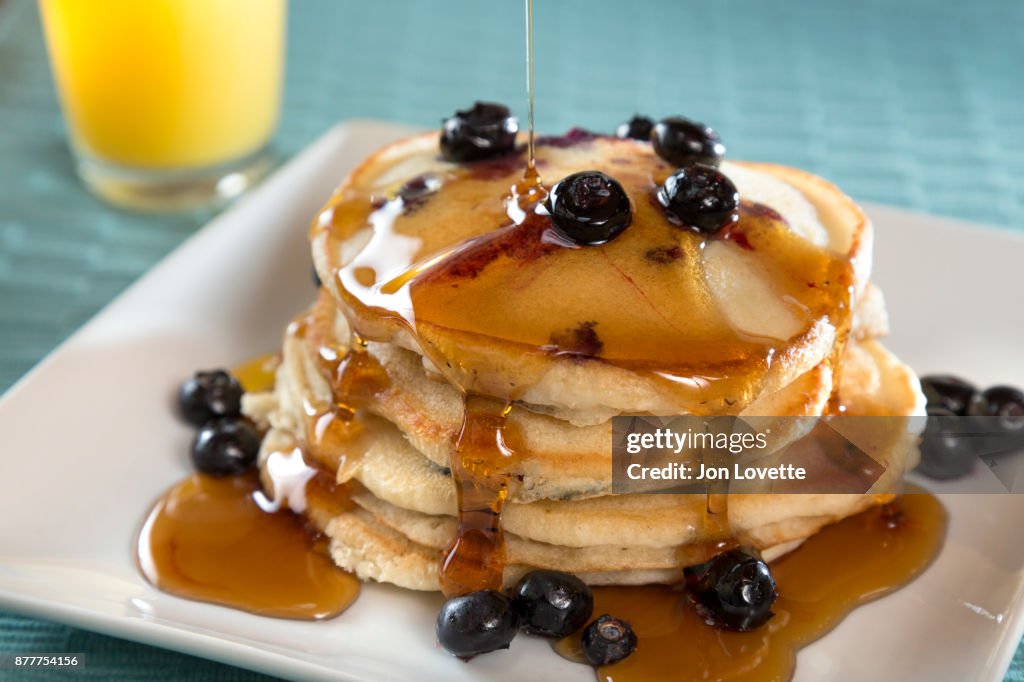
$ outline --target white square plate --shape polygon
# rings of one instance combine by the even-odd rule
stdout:
[[[165,595],[146,584],[133,565],[132,539],[146,511],[162,491],[189,472],[187,449],[191,431],[172,414],[172,395],[179,382],[197,368],[232,364],[277,348],[285,324],[312,296],[306,225],[341,177],[373,148],[408,131],[388,123],[358,122],[336,126],[239,204],[209,224],[99,314],[0,399],[0,520],[0,607],[291,678],[366,680],[594,680],[590,669],[559,659],[543,641],[520,636],[509,652],[483,656],[467,665],[445,654],[434,644],[433,623],[441,599],[369,584],[353,608],[336,620],[313,623],[270,619]],[[800,652],[796,678],[801,681],[923,680],[1000,681],[1024,628],[1024,543],[1020,543],[1024,495],[944,496],[951,518],[948,540],[937,562],[907,589],[853,612],[834,632]],[[887,293],[894,329],[889,346],[922,372],[952,370],[982,382],[1024,383],[1024,314],[1017,305],[1024,239],[884,207],[868,207],[877,227],[876,279]]]

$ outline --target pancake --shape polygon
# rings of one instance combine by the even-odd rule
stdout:
[[[611,464],[611,421],[581,427],[528,405],[528,409],[514,410],[509,416],[510,425],[522,434],[523,448],[530,456],[519,460],[515,475],[522,480],[513,497],[520,500],[573,497],[604,493]],[[450,467],[451,445],[461,427],[463,406],[460,392],[425,369],[417,354],[389,344],[369,343],[367,349],[381,374],[376,381],[383,387],[364,396],[364,409],[395,424],[417,450],[440,467]],[[329,380],[338,361],[323,362],[326,352],[345,354],[343,339],[349,338],[346,322],[333,306],[330,297],[322,294],[302,324],[293,325],[283,344],[282,409],[291,412],[290,423],[299,424],[307,421],[309,405],[333,405],[335,397]],[[811,416],[821,414],[832,392],[832,373],[824,362],[779,391],[759,398],[744,411],[744,416],[763,415]],[[772,437],[772,447],[781,447],[801,433],[784,434],[783,429],[800,426],[795,420],[781,420]]]
[[[440,589],[437,570],[440,549],[412,541],[405,535],[381,523],[368,512],[361,511],[333,518],[324,529],[331,539],[331,554],[336,564],[356,574],[360,579],[387,582],[409,589],[435,591]],[[631,568],[627,570],[599,570],[604,563],[600,561],[591,561],[593,554],[575,549],[569,550],[553,546],[536,546],[532,551],[510,534],[508,546],[511,554],[517,552],[529,554],[537,563],[524,564],[511,561],[505,565],[503,587],[511,587],[524,573],[537,568],[549,568],[573,573],[590,585],[634,585],[658,583],[667,584],[678,582],[683,576],[678,563],[673,564],[673,551],[661,552],[662,560],[651,562],[669,564],[662,568]],[[761,552],[769,561],[799,545],[799,540],[764,548]],[[601,549],[605,552],[629,558],[631,565],[642,551],[627,547]]]
[[[651,546],[670,546],[702,541],[702,520],[706,502],[703,495],[653,494],[608,494],[595,497],[524,502],[510,501],[504,508],[502,520],[504,530],[538,541],[580,547],[597,544],[624,544]],[[309,459],[315,464],[335,473],[339,484],[355,479],[365,491],[387,505],[426,516],[455,516],[457,509],[455,490],[448,471],[438,468],[414,451],[394,429],[377,419],[369,418],[349,456],[332,462]],[[741,534],[766,523],[775,523],[800,514],[802,505],[836,515],[857,507],[855,496],[736,494],[737,503],[730,503],[729,518],[733,530]],[[890,475],[871,489],[890,493],[913,451],[906,433],[884,444],[891,454]],[[269,436],[264,451],[264,460],[273,452],[289,452],[300,443],[292,434],[278,429]],[[609,491],[610,480],[597,484]]]
[[[668,223],[652,192],[672,170],[643,143],[600,137],[538,146],[538,168],[552,180],[583,169],[601,169],[616,178],[630,194],[634,223],[614,241],[595,248],[563,248],[540,220],[513,224],[502,199],[523,169],[519,155],[462,167],[437,160],[436,134],[425,134],[391,145],[374,154],[346,179],[311,230],[314,260],[326,288],[362,338],[397,345],[419,353],[453,385],[470,392],[584,413],[737,414],[762,394],[775,392],[826,360],[850,329],[852,297],[865,289],[870,266],[871,227],[856,205],[829,183],[797,170],[763,164],[725,164],[746,200],[732,239],[711,240]],[[405,200],[411,180],[418,193]]]
[[[510,584],[528,569],[547,568],[572,571],[593,584],[633,584],[677,582],[681,577],[679,566],[699,562],[706,550],[699,527],[704,498],[696,495],[636,495],[602,497],[573,506],[570,502],[545,510],[522,504],[528,519],[540,520],[550,534],[552,516],[563,529],[574,529],[579,521],[587,521],[582,533],[598,531],[601,540],[621,540],[623,544],[558,544],[524,537],[514,532],[521,524],[514,520],[506,526],[508,557],[504,580]],[[287,490],[275,489],[274,481],[282,480],[269,474],[266,464],[272,452],[281,453],[294,445],[278,431],[267,437],[273,451],[265,451],[262,470],[268,493],[285,498],[331,539],[331,553],[337,564],[364,579],[387,581],[409,589],[438,590],[437,559],[455,532],[454,516],[421,514],[386,503],[361,486],[345,488],[343,494],[357,506],[319,495],[304,497],[296,507]],[[780,555],[827,524],[892,497],[888,495],[742,495],[731,498],[737,523],[757,519],[758,526],[735,534],[743,543],[760,548],[769,559]],[[657,538],[656,533],[636,535],[636,527],[650,528],[644,520],[632,529],[609,533],[607,523],[619,528],[643,515],[660,522],[669,535],[662,546],[627,544],[630,540]],[[678,529],[689,526],[689,541],[676,545]],[[295,484],[286,479],[286,487]]]
[[[586,247],[571,242],[538,202],[520,201],[523,152],[462,165],[439,159],[436,134],[419,135],[378,150],[342,183],[310,229],[314,263],[323,283],[316,302],[287,328],[273,392],[245,396],[243,410],[267,430],[259,458],[265,490],[329,536],[333,561],[362,578],[453,595],[509,583],[531,567],[573,572],[592,584],[672,583],[682,579],[681,567],[705,561],[727,541],[752,546],[771,558],[791,549],[826,525],[892,499],[904,471],[916,464],[915,442],[923,400],[915,375],[875,339],[889,330],[884,298],[870,282],[872,226],[854,203],[828,182],[798,170],[769,164],[722,163],[742,198],[736,222],[710,236],[675,224],[655,198],[656,190],[673,170],[645,142],[579,134],[539,140],[536,166],[551,182],[582,170],[602,170],[621,184],[630,201],[631,224],[610,242]],[[820,424],[830,425],[857,448],[843,451],[855,467],[836,467],[856,484],[827,493],[777,494],[786,487],[752,489],[736,483],[714,495],[624,493],[612,484],[612,418],[620,414],[650,420],[676,416],[737,416],[771,430],[771,447],[751,454],[761,466],[814,452],[801,437]],[[334,481],[336,487],[305,494],[310,481]],[[837,416],[887,416],[871,423]]]
[[[357,419],[362,425],[345,455],[316,463],[334,472],[356,505],[336,514],[337,506],[313,501],[303,511],[332,539],[331,552],[337,564],[366,579],[384,580],[412,589],[439,590],[436,567],[439,554],[455,534],[456,498],[450,473],[417,452],[392,424],[368,414]],[[507,545],[506,583],[532,568],[556,568],[576,573],[592,584],[635,584],[676,581],[682,576],[677,567],[700,560],[707,538],[704,523],[704,495],[632,494],[606,495],[578,500],[541,500],[529,503],[513,502],[505,506],[502,519]],[[881,446],[889,451],[887,476],[876,484],[877,495],[815,494],[738,494],[729,496],[729,523],[735,539],[776,556],[828,524],[890,499],[904,469],[915,465],[911,416],[920,409],[922,398],[913,374],[877,342],[851,343],[843,363],[845,379],[839,394],[850,414],[905,414],[907,420],[886,420],[905,425]],[[268,394],[247,398],[246,411],[276,424],[265,439],[261,459],[266,487],[272,495],[274,486],[265,464],[271,455],[301,446],[301,436],[286,429],[291,420],[275,418]],[[879,439],[879,429],[871,428],[866,440]]]

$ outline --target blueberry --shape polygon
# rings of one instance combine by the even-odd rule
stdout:
[[[208,422],[197,433],[191,446],[191,456],[193,464],[198,471],[217,476],[230,475],[243,473],[255,465],[261,442],[260,435],[249,421],[239,418],[225,418]]]
[[[929,407],[941,407],[957,415],[966,415],[968,406],[978,391],[973,384],[951,375],[930,375],[921,378],[920,383]]]
[[[645,141],[650,141],[654,125],[653,120],[645,116],[635,115],[628,121],[624,122],[617,127],[616,132],[616,137],[624,139],[633,139]]]
[[[438,642],[453,655],[466,660],[480,654],[508,648],[516,633],[518,623],[516,611],[510,598],[495,590],[480,590],[450,599],[442,606],[436,621],[436,634]]]
[[[552,187],[548,197],[547,209],[556,228],[577,244],[584,245],[598,245],[610,241],[623,232],[630,223],[632,218],[629,198],[620,184],[610,177],[598,171],[584,171],[567,176]]]
[[[975,446],[981,447],[982,443],[973,443],[969,434],[962,433],[964,430],[973,431],[965,422],[965,418],[944,407],[929,405],[927,422],[919,445],[920,459],[916,471],[933,479],[940,480],[951,480],[965,476],[972,470],[976,456]]]
[[[179,390],[178,399],[181,413],[188,422],[196,426],[200,426],[212,419],[239,416],[241,412],[241,400],[243,389],[237,379],[224,370],[197,371],[190,379],[183,383]]]
[[[1024,392],[1012,386],[1000,385],[988,388],[975,396],[969,404],[967,412],[972,416],[985,417],[997,417],[999,430],[1009,433],[1016,433],[1024,431]]]
[[[693,164],[675,172],[667,178],[657,194],[658,200],[672,216],[686,226],[706,234],[713,234],[722,228],[738,220],[739,194],[731,180],[717,169],[702,164]]]
[[[685,569],[688,590],[700,616],[709,624],[725,629],[744,632],[760,627],[774,616],[771,608],[777,597],[775,582],[768,566],[756,549],[749,547],[738,547],[717,555],[706,563]]]
[[[527,633],[554,638],[562,638],[576,631],[586,623],[593,611],[593,595],[589,587],[574,575],[550,570],[535,570],[524,576],[513,591],[513,597],[520,620],[520,625]]]
[[[444,158],[452,162],[468,162],[498,156],[508,152],[514,148],[518,127],[518,123],[506,106],[500,104],[476,102],[471,109],[456,112],[453,116],[443,121],[440,142],[441,151]]]
[[[655,152],[662,158],[675,166],[680,167],[695,163],[700,163],[711,166],[718,166],[725,154],[725,148],[716,132],[706,125],[692,121],[683,117],[670,117],[659,122],[654,126],[652,139]]]
[[[628,622],[613,617],[607,614],[603,614],[587,626],[581,636],[582,647],[584,656],[591,665],[598,666],[610,665],[628,657],[637,647],[637,637]]]

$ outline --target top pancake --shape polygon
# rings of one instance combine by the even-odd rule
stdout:
[[[526,154],[519,152],[494,160],[455,165],[439,159],[436,133],[413,137],[378,151],[351,174],[334,195],[311,231],[318,274],[360,337],[394,343],[424,355],[429,365],[462,390],[563,409],[674,414],[736,414],[763,393],[774,392],[842,351],[857,293],[863,289],[870,265],[870,226],[856,206],[832,185],[797,170],[761,164],[722,164],[743,197],[740,221],[724,235],[708,237],[672,224],[653,195],[672,169],[643,142],[583,136],[538,141],[536,166],[549,185],[574,172],[596,168],[619,181],[631,199],[633,223],[616,239],[602,246],[578,247],[567,243],[541,211],[523,216],[507,209],[510,187],[522,177]]]

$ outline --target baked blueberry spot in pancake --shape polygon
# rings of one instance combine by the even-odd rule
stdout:
[[[596,329],[597,323],[593,321],[585,321],[572,328],[559,333],[552,334],[550,342],[545,348],[549,353],[570,355],[580,358],[593,358],[599,356],[603,345]]]

